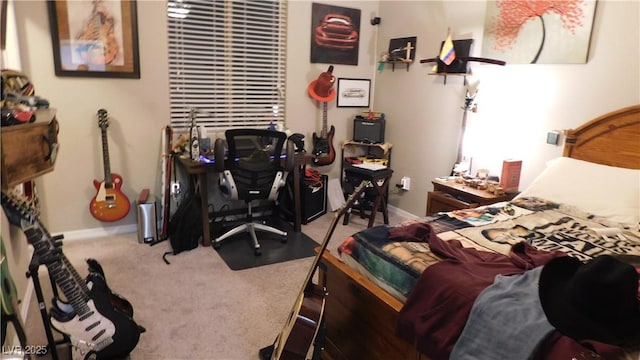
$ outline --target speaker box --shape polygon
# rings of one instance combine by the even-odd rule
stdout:
[[[301,194],[302,200],[302,223],[306,224],[327,213],[327,197],[328,175],[320,175],[322,186],[320,187],[315,187],[307,186],[303,181]]]
[[[359,117],[356,117],[354,120],[353,140],[358,142],[369,143],[384,143],[385,121],[383,117],[377,120],[371,120]]]

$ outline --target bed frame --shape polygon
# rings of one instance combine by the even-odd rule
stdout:
[[[424,355],[417,352],[412,345],[395,336],[395,326],[403,304],[376,285],[346,265],[331,253],[325,251],[320,262],[320,281],[328,290],[325,308],[326,335],[323,358],[335,360],[352,359],[427,359]],[[566,140],[563,156],[619,167],[640,169],[640,104],[614,111],[594,119],[577,128],[565,131]]]

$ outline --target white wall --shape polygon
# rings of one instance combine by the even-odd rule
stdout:
[[[124,191],[133,203],[142,188],[149,187],[156,196],[160,195],[160,128],[169,122],[165,1],[137,1],[138,15],[141,79],[110,79],[55,77],[46,2],[19,1],[15,3],[23,69],[34,82],[37,94],[46,98],[58,109],[61,147],[55,171],[38,179],[44,221],[53,233],[135,223],[135,211],[117,224],[102,224],[89,215],[88,205],[95,192],[92,181],[103,177],[102,153],[96,110],[106,108],[112,119],[108,132],[112,171],[124,176]],[[588,119],[620,107],[640,102],[639,67],[639,4],[634,1],[600,1],[596,13],[589,63],[576,65],[473,65],[473,81],[480,80],[479,113],[469,115],[469,129],[490,129],[482,140],[483,148],[476,150],[474,163],[498,173],[502,158],[517,157],[524,160],[522,184],[526,185],[550,158],[561,154],[561,148],[544,144],[547,130],[572,128]],[[392,194],[391,204],[418,215],[423,215],[431,178],[449,173],[455,158],[463,92],[462,78],[448,77],[446,86],[441,77],[429,76],[430,66],[414,62],[407,71],[398,67],[393,73],[389,66],[379,74],[375,69],[380,52],[386,49],[390,38],[417,35],[417,59],[435,56],[449,26],[455,38],[474,38],[476,52],[480,50],[486,3],[482,1],[328,1],[322,3],[361,9],[360,50],[358,66],[335,65],[335,77],[370,78],[374,81],[374,108],[387,114],[387,139],[394,144],[392,159],[395,183],[403,176],[412,176],[412,190],[402,195]],[[322,109],[306,92],[307,85],[326,69],[329,64],[310,64],[311,0],[289,2],[286,112],[288,128],[306,135],[307,148],[311,148],[311,134],[321,130]],[[336,107],[334,102],[328,106],[328,123],[337,127],[334,145],[339,154],[341,141],[352,136],[352,119],[359,109]],[[338,162],[321,170],[335,177],[339,174],[339,166]],[[379,26],[369,25],[369,19],[375,16],[383,18]]]
[[[473,169],[487,168],[499,176],[503,158],[516,158],[524,160],[520,188],[526,187],[543,168],[546,161],[562,154],[562,146],[546,145],[547,131],[573,128],[592,118],[622,107],[640,103],[640,4],[635,1],[598,1],[588,63],[571,65],[500,65],[471,64],[473,76],[466,78],[471,84],[480,81],[477,113],[468,113],[467,137],[475,144],[468,154],[473,157]],[[463,113],[460,108],[464,98],[463,78],[450,76],[444,81],[443,77],[428,75],[432,65],[413,63],[408,71],[387,69],[376,75],[375,108],[387,114],[387,139],[394,144],[393,153],[394,184],[404,175],[412,178],[412,189],[406,193],[392,194],[389,203],[417,215],[423,215],[426,209],[426,192],[432,189],[431,178],[449,174],[456,157],[458,136]],[[453,39],[475,39],[472,55],[480,56],[486,6],[484,1],[384,1],[379,4],[382,21],[378,38],[380,48],[393,38],[417,35],[416,60],[437,56],[441,41],[446,38],[447,28],[451,28]]]

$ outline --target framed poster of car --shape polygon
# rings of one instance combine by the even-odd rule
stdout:
[[[322,4],[316,3],[312,3],[311,36],[311,63],[320,63],[354,65],[358,65],[358,55],[360,35],[360,26],[361,10],[357,9]]]
[[[337,107],[370,107],[370,92],[371,80],[367,79],[338,78],[337,85]]]

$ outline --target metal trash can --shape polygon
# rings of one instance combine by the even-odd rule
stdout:
[[[149,243],[157,241],[157,226],[156,205],[156,201],[149,201],[149,189],[144,189],[141,193],[137,203],[137,215],[138,237],[138,243]]]

